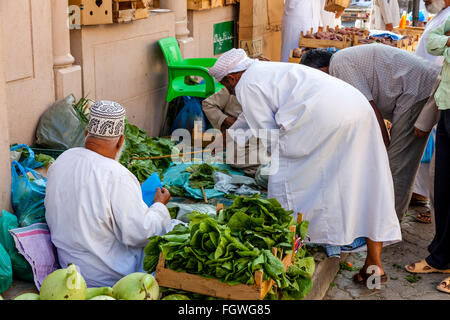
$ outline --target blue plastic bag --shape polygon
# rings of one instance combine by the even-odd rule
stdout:
[[[43,167],[43,164],[40,162],[35,160],[35,154],[34,152],[28,145],[24,144],[20,144],[10,148],[10,151],[15,151],[22,148],[27,149],[29,153],[29,156],[19,162],[22,166],[28,168],[32,169],[39,168]]]
[[[432,156],[434,152],[435,146],[435,137],[436,129],[434,128],[431,133],[427,143],[426,150],[425,148],[424,154],[422,158],[421,163],[430,163],[431,161]]]
[[[45,217],[45,209],[44,200],[45,198],[47,179],[40,174],[32,169],[24,167],[16,161],[12,161],[11,166],[12,181],[11,186],[11,196],[12,206],[15,214],[18,218],[20,227],[25,227],[35,223],[46,222]],[[34,178],[29,178],[26,172],[30,172]]]
[[[144,202],[150,207],[154,202],[154,198],[157,190],[158,188],[162,188],[163,186],[160,179],[158,174],[157,173],[153,173],[141,186],[142,194]]]
[[[12,271],[12,266],[9,254],[7,252],[4,247],[0,244],[0,293],[2,293],[8,289],[11,285],[13,280]]]
[[[202,130],[205,131],[207,130],[207,121],[202,109],[202,99],[197,97],[183,96],[181,97],[183,106],[175,119],[173,125],[172,123],[171,132],[177,129],[186,129],[192,131],[194,127],[194,121],[202,121]]]

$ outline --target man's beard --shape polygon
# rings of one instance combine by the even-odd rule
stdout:
[[[124,149],[125,143],[126,142],[124,142],[121,147],[116,154],[115,159],[115,161],[119,162]]]
[[[446,6],[446,4],[445,0],[434,0],[430,5],[426,5],[426,10],[431,14],[436,14],[443,10]]]

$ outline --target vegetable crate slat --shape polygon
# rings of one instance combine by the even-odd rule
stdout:
[[[270,279],[263,281],[263,271],[259,270],[255,272],[255,285],[247,285],[243,284],[231,285],[212,278],[206,278],[198,275],[175,271],[165,267],[165,259],[161,252],[156,270],[156,280],[160,286],[170,288],[182,290],[219,298],[234,300],[263,300],[264,298],[274,285],[274,280]],[[294,258],[292,254],[283,255],[282,250],[279,255],[276,248],[272,248],[272,253],[276,256],[282,256],[282,262],[286,271],[292,263]],[[295,234],[296,227],[292,226],[289,230]],[[292,253],[295,250],[293,246]]]
[[[343,49],[352,46],[352,41],[350,37],[344,36],[342,41],[325,39],[315,39],[310,37],[314,34],[313,29],[305,34],[302,30],[300,38],[299,45],[300,48],[304,47],[309,48],[323,48],[334,47],[337,49]]]

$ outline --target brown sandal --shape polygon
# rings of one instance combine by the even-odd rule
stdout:
[[[450,273],[450,269],[436,269],[430,266],[426,261],[427,260],[422,260],[422,261],[408,265],[405,266],[406,271],[413,273],[425,274],[430,273],[443,273],[445,274]]]
[[[426,224],[430,224],[432,223],[431,219],[431,213],[432,212],[428,211],[423,213],[418,213],[416,216],[415,220],[418,222]]]
[[[369,274],[365,272],[364,268],[363,267],[360,271],[353,276],[353,281],[358,284],[365,285],[367,285],[367,280],[374,274]],[[384,274],[380,276],[380,283],[381,285],[385,285],[387,283],[388,279],[386,272]]]
[[[441,291],[442,292],[450,294],[450,277],[444,280],[437,286],[437,290]]]

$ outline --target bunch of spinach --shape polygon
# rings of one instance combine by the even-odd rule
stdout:
[[[228,226],[231,230],[233,235],[244,242],[248,241],[259,248],[270,249],[274,247],[287,251],[291,250],[293,245],[292,240],[294,234],[289,230],[290,226],[294,225],[294,220],[292,215],[292,211],[285,210],[276,199],[264,199],[260,198],[259,193],[247,198],[243,197],[236,197],[232,206],[222,211],[219,216],[219,222]]]
[[[207,214],[191,213],[189,226],[178,225],[170,232],[165,235],[151,237],[149,243],[145,249],[144,270],[150,273],[154,271],[158,262],[160,252],[162,252],[166,262],[166,266],[172,270],[198,274],[205,277],[215,278],[230,284],[254,284],[254,271],[264,269],[264,280],[269,278],[281,280],[284,272],[283,263],[268,250],[257,248],[248,242],[243,243],[231,235],[231,231],[228,226],[219,224],[217,220]]]
[[[188,172],[191,173],[189,177],[189,184],[191,188],[197,189],[201,189],[202,187],[206,189],[213,189],[215,185],[213,174],[217,171],[222,172],[228,175],[228,170],[221,170],[218,168],[207,163],[201,164],[195,164],[186,168],[184,172]]]
[[[175,143],[171,140],[167,138],[155,138],[147,137],[147,132],[135,126],[128,123],[127,120],[124,133],[125,137],[125,146],[119,162],[126,167],[137,177],[140,182],[144,182],[150,175],[156,172],[161,176],[164,170],[166,170],[170,165],[170,158],[139,160],[134,160],[130,162],[130,158],[153,157],[167,155],[171,154]]]

